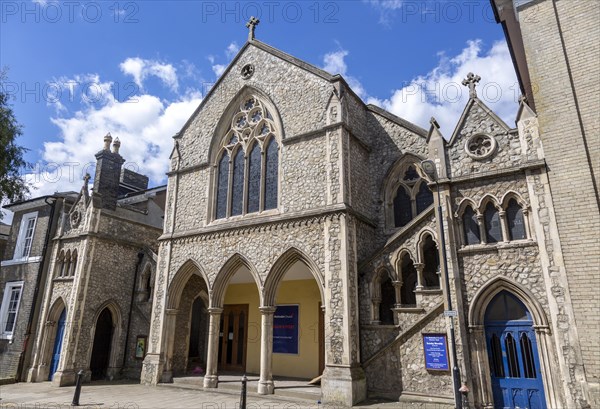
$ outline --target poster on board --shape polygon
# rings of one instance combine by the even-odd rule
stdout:
[[[298,354],[299,322],[299,305],[278,305],[274,314],[273,329],[273,353],[292,354]]]
[[[449,371],[449,364],[447,343],[446,334],[439,333],[441,334],[423,334],[423,340],[425,363],[426,370],[435,371]]]

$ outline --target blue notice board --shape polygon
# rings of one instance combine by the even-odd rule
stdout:
[[[449,371],[449,364],[447,344],[446,334],[423,334],[423,339],[425,362],[426,370],[441,371]]]
[[[298,354],[299,317],[298,319],[299,305],[281,305],[276,308],[274,315],[273,330],[273,353],[294,354]]]

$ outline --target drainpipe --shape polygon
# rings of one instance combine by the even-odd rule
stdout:
[[[44,199],[45,203],[51,207],[49,218],[48,226],[45,237],[41,256],[42,258],[38,269],[38,273],[34,290],[32,302],[33,308],[29,316],[24,339],[23,344],[22,352],[19,359],[16,375],[16,382],[20,382],[24,368],[23,368],[28,345],[31,334],[31,330],[34,320],[35,313],[37,308],[37,299],[39,295],[40,286],[44,267],[47,263],[46,256],[48,245],[53,227],[53,220],[56,204],[59,198],[55,196],[49,196]],[[54,199],[53,203],[48,203],[48,199]]]
[[[140,250],[137,255],[138,257],[138,261],[136,267],[134,280],[132,288],[130,304],[126,334],[125,343],[125,350],[123,356],[122,364],[120,372],[121,376],[124,372],[127,356],[127,352],[131,322],[132,313],[133,307],[135,300],[135,293],[136,285],[138,281],[138,277],[140,268],[144,255],[143,250]]]

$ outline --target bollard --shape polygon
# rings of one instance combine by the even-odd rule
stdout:
[[[83,370],[80,370],[77,374],[75,391],[73,397],[72,406],[77,406],[81,405],[79,403],[81,388],[82,379],[83,375]]]
[[[246,405],[247,385],[247,377],[245,373],[242,378],[242,384],[240,400],[240,409],[246,409]]]
[[[468,396],[469,389],[465,382],[463,384],[459,390],[462,396],[462,400],[461,405],[462,403],[462,409],[469,409],[469,405]]]

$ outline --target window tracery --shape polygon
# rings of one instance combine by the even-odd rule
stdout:
[[[422,180],[416,170],[415,160],[410,160],[400,167],[398,172],[392,178],[391,189],[387,189],[387,201],[389,208],[390,225],[394,227],[403,227],[433,204],[433,194],[423,179]]]
[[[215,219],[219,219],[278,208],[278,188],[279,146],[276,136],[276,127],[271,113],[264,103],[254,96],[250,96],[243,100],[238,110],[233,116],[228,130],[224,138],[217,166],[215,212]]]

